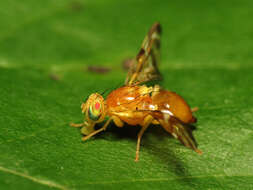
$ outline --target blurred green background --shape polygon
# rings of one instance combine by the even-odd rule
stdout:
[[[131,0],[123,1],[109,0],[105,1],[99,0],[45,0],[41,1],[25,0],[0,1],[0,154],[0,189],[60,189],[64,190],[85,189],[237,189],[253,189],[253,101],[252,97],[253,41],[253,1],[249,0],[181,0],[175,1],[153,0]],[[69,127],[69,122],[81,122],[83,117],[80,110],[81,101],[92,92],[100,92],[106,89],[113,89],[124,82],[126,73],[122,68],[123,61],[136,55],[149,28],[155,21],[159,21],[163,27],[162,42],[162,57],[160,69],[164,77],[163,87],[175,91],[184,97],[192,107],[197,106],[201,109],[196,113],[198,124],[194,134],[204,155],[200,156],[186,148],[159,127],[152,127],[147,130],[142,141],[140,159],[138,163],[134,162],[136,142],[139,127],[127,127],[119,129],[112,124],[107,131],[82,144],[79,130]],[[94,73],[87,70],[87,66],[102,66],[110,69],[110,73],[102,74]]]

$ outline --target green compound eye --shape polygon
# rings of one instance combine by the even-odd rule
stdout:
[[[96,121],[98,120],[101,114],[100,113],[98,110],[94,110],[93,111],[92,106],[90,106],[88,111],[88,115],[91,120]]]

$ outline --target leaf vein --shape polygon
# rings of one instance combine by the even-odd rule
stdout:
[[[243,174],[237,175],[231,175],[218,174],[214,175],[208,175],[190,176],[179,177],[171,178],[151,178],[137,179],[123,180],[111,181],[107,181],[89,182],[84,183],[88,185],[111,184],[127,183],[138,182],[151,182],[168,181],[178,180],[189,179],[198,179],[212,177],[218,178],[227,177],[253,177],[253,175],[241,175]]]
[[[52,181],[47,180],[43,179],[41,179],[31,176],[27,174],[23,173],[10,169],[0,166],[0,171],[11,174],[21,177],[25,178],[34,182],[37,183],[47,186],[56,188],[62,190],[71,190],[68,187],[61,185]]]

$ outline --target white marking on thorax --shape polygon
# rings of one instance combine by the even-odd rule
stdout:
[[[131,100],[129,101],[136,99],[133,97],[127,97],[127,100]]]
[[[154,105],[150,104],[149,106],[150,110],[157,110],[157,105]]]

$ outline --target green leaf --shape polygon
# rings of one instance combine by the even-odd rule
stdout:
[[[38,1],[26,0],[22,1],[15,0],[0,2],[0,85],[0,189],[60,189],[64,190],[83,189],[239,189],[253,189],[253,90],[252,86],[253,78],[253,48],[252,1],[248,0],[237,1],[233,0],[215,1],[181,0],[173,2],[152,0],[148,1],[139,0],[119,1],[114,0],[104,1],[75,1],[50,0]],[[186,148],[159,127],[150,127],[143,136],[139,162],[134,162],[138,126],[119,128],[111,124],[108,130],[85,142],[81,142],[81,135],[79,129],[69,127],[70,122],[80,122],[84,119],[80,109],[81,100],[93,92],[101,92],[107,89],[112,90],[124,83],[126,72],[121,69],[122,61],[137,54],[142,41],[149,28],[155,21],[159,21],[163,27],[162,42],[162,61],[160,68],[164,76],[163,87],[175,91],[186,99],[192,107],[199,106],[197,129],[193,132],[203,153],[202,157]],[[112,71],[103,75],[87,71],[89,65],[109,67]]]

